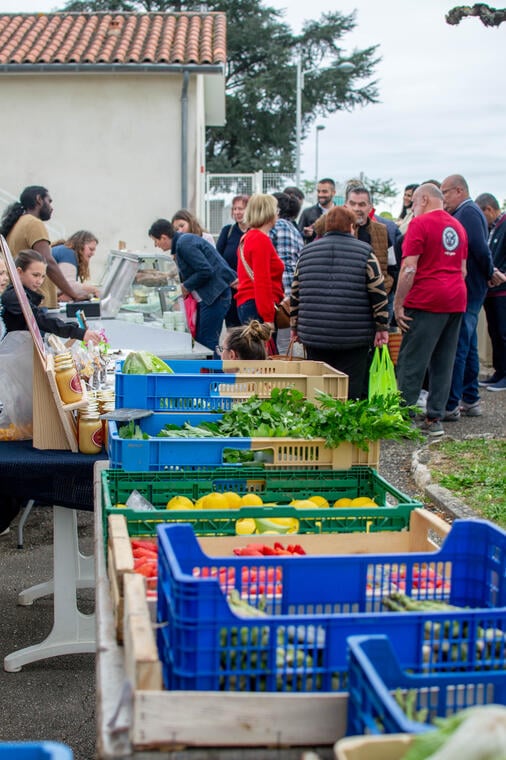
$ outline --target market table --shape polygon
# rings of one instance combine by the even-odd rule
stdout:
[[[94,588],[94,569],[93,556],[83,556],[79,551],[76,509],[93,510],[93,466],[98,459],[105,459],[106,455],[90,456],[63,450],[39,450],[34,448],[31,441],[14,442],[0,442],[0,480],[2,493],[11,493],[26,501],[31,500],[38,504],[53,507],[53,578],[20,592],[17,603],[30,606],[34,600],[50,594],[54,595],[53,627],[49,635],[41,642],[9,654],[4,659],[4,670],[11,672],[19,671],[23,665],[39,660],[64,654],[95,652],[95,614],[85,615],[77,609],[77,588]]]

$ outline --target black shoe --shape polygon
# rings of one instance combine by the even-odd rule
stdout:
[[[494,372],[494,374],[478,382],[478,385],[482,387],[486,387],[490,385],[492,385],[502,380],[502,377],[496,372]]]

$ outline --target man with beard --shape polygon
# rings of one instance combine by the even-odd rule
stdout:
[[[47,276],[40,290],[44,297],[42,305],[52,309],[58,307],[57,293],[58,289],[75,301],[88,299],[89,295],[85,289],[76,283],[69,283],[52,255],[48,232],[44,223],[50,219],[53,211],[52,199],[47,189],[41,186],[29,186],[24,189],[20,196],[19,201],[8,206],[4,213],[0,227],[0,233],[5,237],[14,259],[21,250],[33,249],[39,252],[44,258],[47,264]]]

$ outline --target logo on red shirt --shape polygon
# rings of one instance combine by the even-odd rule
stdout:
[[[457,231],[452,227],[448,226],[444,228],[442,235],[442,240],[443,246],[446,255],[454,255],[454,251],[458,248],[460,242],[459,237]]]

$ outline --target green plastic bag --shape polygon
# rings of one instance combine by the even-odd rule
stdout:
[[[385,396],[397,393],[397,385],[394,365],[392,361],[386,344],[381,347],[376,347],[375,350],[369,373],[369,382],[368,395],[369,401],[374,396]]]

